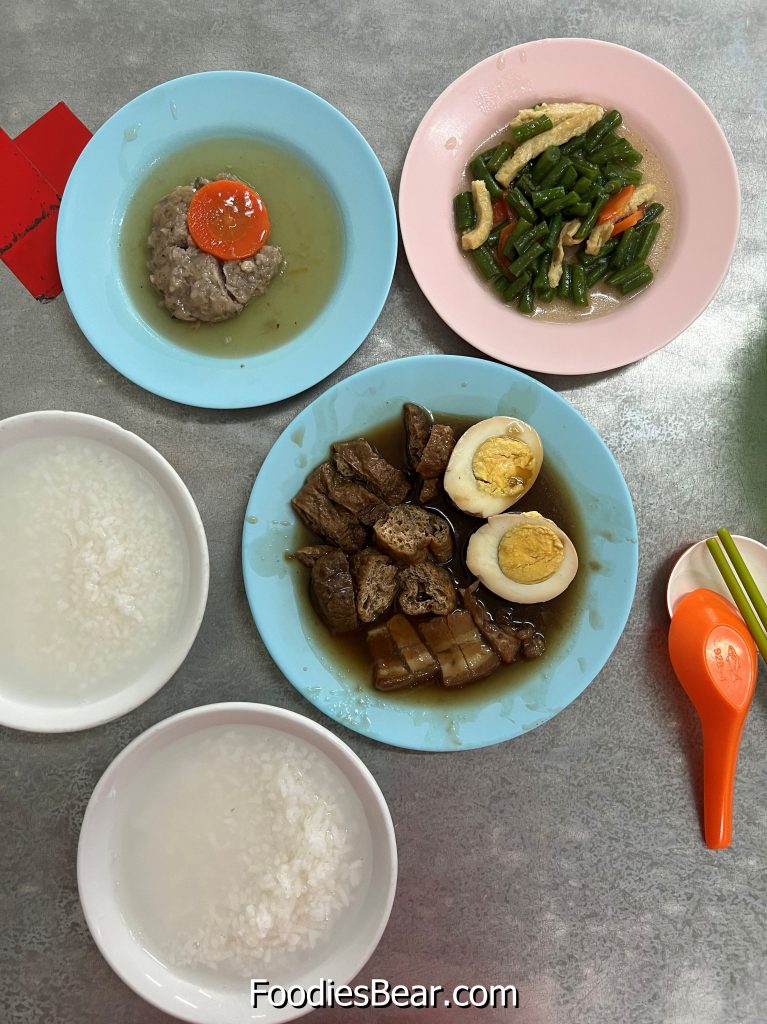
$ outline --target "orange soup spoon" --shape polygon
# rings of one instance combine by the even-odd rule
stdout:
[[[730,847],[732,836],[732,807],[735,772],[742,729],[753,696],[758,668],[756,646],[744,622],[729,601],[710,590],[696,589],[682,598],[674,611],[669,632],[669,654],[675,673],[698,713],[702,725],[704,754],[704,834],[706,845],[713,850]]]

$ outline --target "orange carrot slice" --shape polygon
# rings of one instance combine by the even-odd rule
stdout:
[[[231,180],[216,180],[200,187],[191,199],[187,216],[188,230],[196,246],[201,250],[223,260],[240,260],[256,254],[268,240],[271,226],[267,210],[259,194],[243,182]]]
[[[506,204],[502,198],[500,198],[492,201],[493,227],[504,222],[507,218],[507,208]]]
[[[638,223],[641,219],[644,213],[643,208],[640,208],[631,214],[617,222],[614,226],[610,237],[613,237]]]
[[[622,189],[609,200],[602,209],[598,217],[597,224],[602,224],[608,221],[616,219],[623,211],[631,198],[635,189],[635,185],[631,184]]]

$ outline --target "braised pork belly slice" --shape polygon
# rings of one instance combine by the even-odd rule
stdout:
[[[431,684],[439,678],[439,665],[412,625],[404,615],[396,614],[384,624],[368,630],[366,638],[369,653],[373,663],[373,676],[375,688],[382,690],[392,690]]]
[[[464,607],[468,610],[474,623],[489,645],[504,663],[511,663],[518,657],[523,640],[513,626],[500,624],[495,621],[484,604],[477,596],[478,580],[471,585],[459,591]]]
[[[499,659],[476,628],[469,613],[463,609],[446,616],[439,616],[418,624],[418,630],[439,663],[443,685],[449,688],[463,686],[486,677],[499,665]]]

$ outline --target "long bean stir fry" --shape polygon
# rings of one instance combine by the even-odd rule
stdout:
[[[589,290],[602,281],[624,296],[652,283],[653,273],[647,261],[660,229],[658,218],[665,208],[652,200],[657,188],[644,180],[639,167],[644,156],[616,132],[623,120],[617,109],[606,112],[594,103],[541,104],[517,114],[500,143],[470,161],[471,191],[463,191],[454,198],[454,219],[463,249],[469,254],[482,277],[490,281],[502,299],[528,316],[558,295],[582,309],[590,305]]]

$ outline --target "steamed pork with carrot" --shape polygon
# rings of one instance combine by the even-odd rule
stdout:
[[[268,212],[260,195],[251,187],[228,173],[221,173],[213,181],[200,177],[191,185],[180,185],[159,201],[153,209],[151,229],[148,239],[150,280],[162,297],[165,306],[174,318],[194,322],[221,322],[237,316],[250,301],[264,293],[281,268],[282,254],[280,248],[267,244],[271,228]]]
[[[657,184],[645,179],[640,168],[644,154],[619,132],[623,118],[617,110],[606,111],[596,103],[573,103],[544,103],[518,112],[494,146],[473,158],[469,163],[470,189],[457,194],[454,201],[454,219],[462,247],[483,277],[490,282],[503,300],[528,315],[542,312],[556,297],[585,312],[592,306],[590,290],[597,286],[615,298],[630,295],[652,282],[654,274],[647,261],[658,237],[663,205],[656,201]]]

